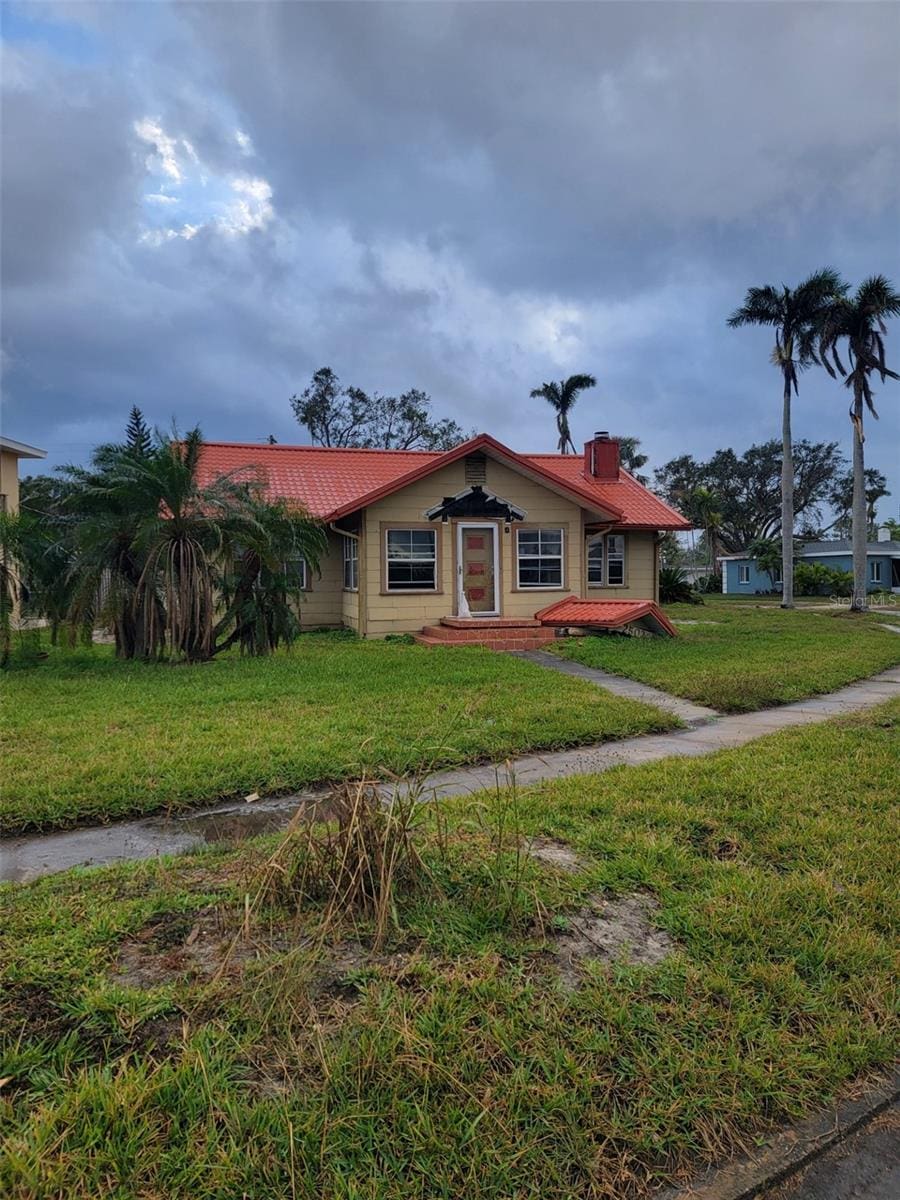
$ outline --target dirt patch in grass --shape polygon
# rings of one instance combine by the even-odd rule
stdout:
[[[543,864],[559,869],[568,873],[576,873],[584,868],[584,863],[571,847],[564,842],[549,838],[535,837],[528,843],[528,852],[531,857]]]
[[[630,893],[611,900],[598,896],[591,897],[588,905],[567,918],[567,927],[554,935],[551,950],[564,986],[572,991],[581,985],[581,965],[588,961],[618,961],[647,966],[658,965],[677,949],[673,939],[652,920],[660,906],[655,898],[645,893]]]
[[[51,990],[39,984],[26,982],[12,982],[4,985],[0,1002],[0,1028],[12,1037],[23,1031],[29,1039],[39,1040],[44,1038],[58,1040],[76,1028],[78,1023],[64,1013],[54,1000]]]
[[[151,919],[135,934],[121,943],[112,976],[114,982],[139,989],[150,989],[174,982],[207,980],[224,971],[235,972],[246,962],[270,953],[287,949],[292,945],[286,937],[259,936],[255,930],[251,936],[244,936],[239,926],[221,908],[208,908],[189,913],[163,913]]]

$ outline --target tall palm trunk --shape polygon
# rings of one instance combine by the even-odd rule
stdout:
[[[794,608],[793,585],[793,537],[794,515],[794,472],[792,452],[791,409],[791,379],[789,373],[784,371],[784,382],[782,428],[781,518],[782,532],[782,608]]]
[[[863,417],[864,404],[861,384],[855,380],[854,386],[852,467],[853,471],[852,526],[853,590],[851,610],[862,612],[867,610],[867,584],[866,579],[867,557],[867,526],[865,482]]]

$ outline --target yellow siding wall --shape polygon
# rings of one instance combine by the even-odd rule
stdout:
[[[530,618],[539,610],[569,595],[581,596],[584,577],[583,528],[581,507],[498,463],[487,460],[487,488],[526,511],[525,526],[563,527],[564,531],[564,586],[560,589],[536,589],[516,590],[516,525],[508,535],[500,531],[503,591],[502,617]]]
[[[625,534],[625,586],[610,587],[591,585],[584,594],[587,598],[658,599],[657,585],[655,532],[633,531]]]
[[[323,626],[339,626],[344,623],[342,584],[342,554],[340,538],[329,531],[327,552],[320,561],[321,579],[311,570],[309,574],[309,588],[304,594],[304,602],[300,611],[301,625],[307,629]]]
[[[402,525],[427,523],[424,513],[446,496],[455,495],[465,488],[463,461],[458,461],[370,507],[364,515],[364,535],[360,561],[361,575],[365,577],[365,636],[378,637],[393,632],[413,632],[454,613],[453,580],[453,542],[449,526],[436,522],[440,545],[439,584],[443,589],[443,593],[381,595],[383,546],[381,532],[383,523]]]
[[[0,495],[5,496],[5,511],[13,513],[19,511],[18,456],[5,451],[0,451]]]

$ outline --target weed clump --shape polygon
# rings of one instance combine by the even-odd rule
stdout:
[[[350,915],[373,922],[373,948],[380,948],[390,927],[396,923],[397,899],[423,889],[432,879],[417,847],[415,834],[421,822],[421,799],[417,789],[396,787],[390,795],[371,781],[363,780],[340,786],[330,799],[324,820],[313,823],[295,821],[265,865],[259,895],[261,901],[295,905],[311,902],[323,905],[323,932]]]

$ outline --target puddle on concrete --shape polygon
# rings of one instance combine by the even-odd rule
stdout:
[[[284,830],[300,809],[311,819],[322,813],[329,793],[325,788],[252,803],[234,802],[170,817],[152,817],[64,832],[7,839],[0,848],[0,882],[27,882],[45,875],[80,866],[97,866],[127,860],[145,859],[193,850],[209,844],[236,843],[264,834]]]
[[[657,965],[675,951],[676,945],[668,933],[653,923],[653,918],[659,907],[658,901],[646,893],[630,893],[607,901],[599,896],[591,897],[591,904],[568,917],[566,930],[553,937],[552,954],[556,960],[563,985],[567,990],[575,990],[581,983],[581,964],[587,960],[608,961],[621,960],[632,964]]]

